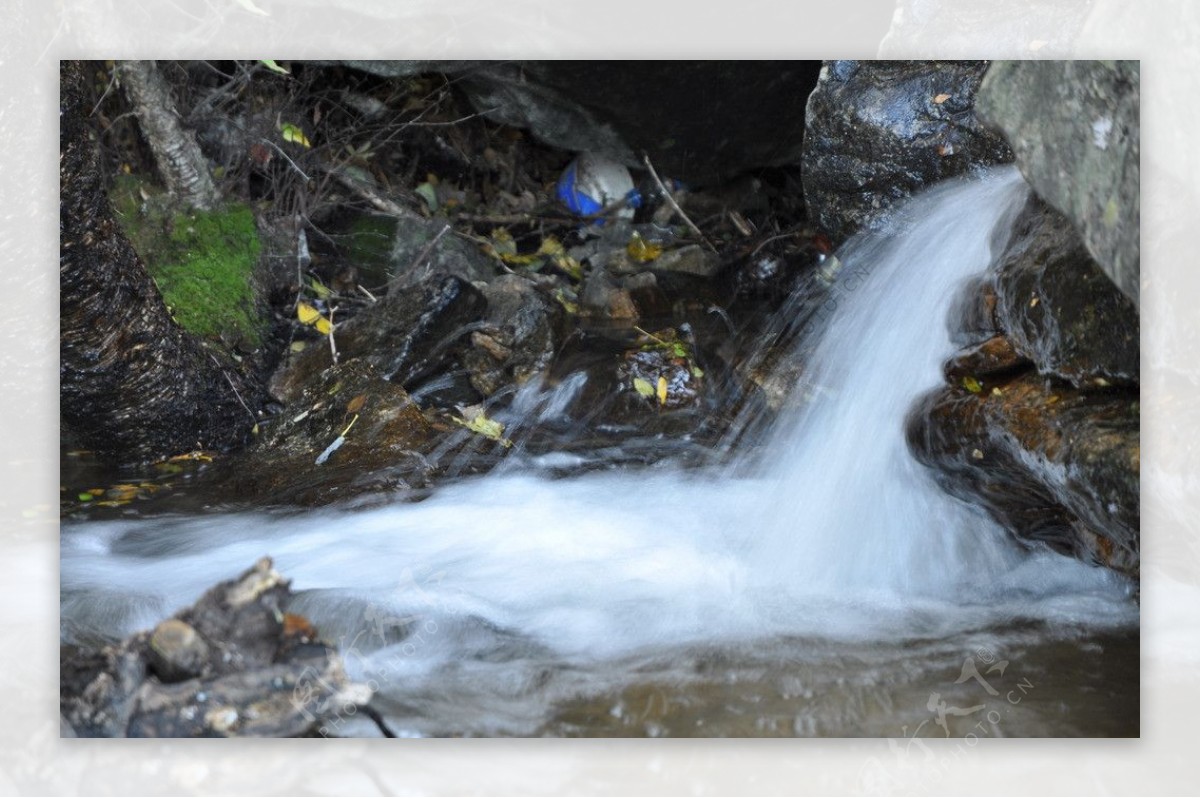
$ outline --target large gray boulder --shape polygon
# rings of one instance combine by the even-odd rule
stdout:
[[[978,168],[1008,161],[1012,156],[1002,138],[984,128],[974,115],[974,96],[987,67],[986,61],[842,61],[825,62],[816,90],[809,97],[802,164],[804,196],[811,217],[838,243],[862,228],[875,229],[886,223],[888,209],[921,187]]]
[[[1003,134],[1013,148],[1019,168],[1037,194],[1073,221],[1091,255],[1123,293],[1136,302],[1139,296],[1140,224],[1139,163],[1140,64],[1136,61],[995,61],[980,87],[977,104],[980,115]]]

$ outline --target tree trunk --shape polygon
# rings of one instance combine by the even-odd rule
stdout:
[[[194,449],[225,449],[243,443],[255,420],[242,401],[253,406],[261,392],[225,362],[223,353],[211,349],[175,324],[146,268],[117,223],[103,187],[97,153],[88,121],[87,66],[82,62],[63,62],[60,74],[60,373],[62,423],[87,447],[108,458],[123,462],[146,461]]]
[[[120,79],[136,115],[143,134],[152,151],[160,174],[168,191],[181,202],[189,207],[208,210],[217,203],[219,197],[205,158],[196,141],[193,133],[181,124],[168,86],[159,71],[154,61],[123,61],[118,64]]]

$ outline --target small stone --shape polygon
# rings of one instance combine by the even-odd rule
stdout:
[[[977,460],[982,460],[984,457],[984,453],[980,449],[976,448],[972,452],[972,457]]]
[[[231,707],[217,707],[208,711],[205,715],[205,722],[208,727],[219,733],[227,733],[233,729],[240,719],[237,710]]]
[[[149,657],[151,667],[163,683],[183,681],[200,675],[208,662],[210,654],[209,646],[193,627],[179,619],[169,619],[160,623],[152,633],[149,643]]]
[[[712,278],[721,267],[721,261],[717,255],[707,251],[698,245],[690,245],[665,252],[653,262],[652,267],[657,270],[688,274],[704,278]]]

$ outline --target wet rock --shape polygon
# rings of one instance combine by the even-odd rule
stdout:
[[[651,263],[652,269],[687,274],[708,279],[712,277],[721,269],[721,261],[717,254],[704,249],[699,245],[688,245],[680,248],[666,251]]]
[[[600,269],[592,272],[585,281],[580,295],[581,313],[588,316],[618,320],[633,320],[640,316],[629,289],[624,287],[605,270]]]
[[[1140,173],[1140,67],[1138,61],[1000,61],[993,63],[978,93],[977,108],[981,117],[1004,135],[1015,153],[1018,166],[1039,197],[1068,217],[1081,235],[1087,250],[1124,295],[1136,303],[1139,295]]]
[[[949,313],[949,329],[951,341],[954,345],[962,347],[981,343],[1001,333],[1001,326],[997,317],[997,298],[993,275],[975,277],[968,281],[959,292]]]
[[[1031,199],[1017,220],[1010,242],[998,261],[996,281],[998,321],[1020,353],[1034,362],[1040,372],[1063,378],[1078,386],[1088,385],[1133,384],[1139,380],[1139,318],[1134,302],[1120,292],[1096,265],[1069,220],[1036,199]]]
[[[384,492],[425,486],[431,467],[424,455],[440,440],[422,412],[401,386],[384,379],[365,357],[328,368],[313,378],[277,417],[265,425],[259,439],[231,465],[230,493],[272,503],[323,504],[369,491]],[[344,441],[331,452],[326,450],[340,438]]]
[[[829,61],[823,66],[819,82],[809,99],[803,158],[803,187],[809,215],[838,243],[860,228],[874,229],[885,223],[887,209],[920,187],[979,167],[1010,161],[1011,153],[1002,138],[985,128],[975,117],[974,98],[988,64],[984,61]]]
[[[832,246],[826,237],[817,235],[809,228],[790,235],[771,236],[763,240],[754,240],[744,245],[729,258],[728,274],[733,291],[740,300],[767,300],[773,307],[790,295],[802,276],[810,274],[825,261]]]
[[[210,656],[208,645],[192,626],[178,619],[168,619],[157,626],[151,635],[149,642],[149,663],[152,670],[162,682],[168,683],[186,680],[200,675]]]
[[[463,354],[463,363],[470,372],[472,385],[484,396],[490,396],[506,385],[520,385],[547,368],[557,349],[563,313],[560,304],[547,297],[528,280],[518,275],[503,275],[487,285],[483,291],[487,304],[487,314],[484,319],[485,329],[471,333],[472,348]]]
[[[981,378],[974,392],[962,386],[943,388],[927,396],[908,418],[908,441],[917,458],[934,469],[939,481],[948,492],[982,506],[1022,541],[1043,543],[1063,553],[1134,575],[1139,571],[1139,409],[1136,390],[1081,391],[1027,370],[1015,376]]]
[[[285,614],[291,586],[274,569],[266,557],[237,578],[216,585],[191,606],[160,625],[153,633],[141,632],[98,652],[62,651],[60,710],[75,736],[135,737],[296,736],[316,734],[340,713],[353,712],[370,701],[371,689],[346,678],[340,657],[332,647],[316,639],[315,630],[301,617]],[[165,657],[185,670],[172,672],[168,682],[159,673]]]
[[[632,167],[642,167],[641,152],[648,152],[659,174],[695,183],[716,182],[752,168],[788,164],[798,160],[805,128],[805,101],[816,82],[819,65],[816,61],[602,61],[518,61],[496,62],[438,61],[344,61],[343,65],[389,78],[435,71],[453,75],[475,107],[497,122],[526,128],[546,143],[560,149],[603,154]]]
[[[977,379],[983,377],[990,377],[1028,368],[1032,363],[1017,351],[1010,339],[1002,335],[997,335],[981,343],[961,350],[945,364],[943,371],[947,381],[952,384],[959,384],[966,378]]]
[[[389,256],[390,266],[389,292],[396,292],[427,284],[441,276],[450,275],[468,283],[481,283],[492,279],[496,273],[494,262],[474,243],[457,236],[444,221],[414,217],[396,218],[392,246]]]
[[[436,275],[419,285],[391,291],[383,300],[366,308],[353,318],[335,328],[334,335],[340,362],[361,358],[384,378],[401,386],[409,385],[436,372],[448,370],[450,357],[467,344],[472,325],[481,322],[487,303],[482,293],[470,283],[452,275]],[[271,393],[286,404],[294,401],[315,376],[332,364],[331,350],[324,341],[316,341],[292,358],[273,377],[270,386]]]

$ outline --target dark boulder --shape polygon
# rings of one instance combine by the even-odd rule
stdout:
[[[265,427],[258,440],[230,465],[227,493],[259,502],[319,505],[373,491],[381,493],[425,486],[431,467],[424,456],[441,440],[416,404],[398,384],[384,380],[365,357],[329,367],[308,382],[298,396]]]
[[[975,95],[987,67],[987,61],[842,61],[825,62],[818,85],[809,98],[802,164],[804,194],[810,217],[838,243],[861,228],[874,229],[885,223],[887,209],[923,186],[981,167],[1010,161],[1012,156],[1003,139],[983,126],[974,111]]]
[[[1081,235],[1086,249],[1123,294],[1136,303],[1139,295],[1140,234],[1140,66],[1138,61],[1000,61],[993,63],[978,93],[977,107],[981,118],[1001,132],[1013,149],[1019,168],[1038,196],[1069,218]]]
[[[1017,220],[1010,243],[997,262],[995,282],[997,296],[996,311],[999,326],[1007,331],[1017,351],[1034,362],[1040,372],[1065,379],[1077,385],[1137,384],[1139,377],[1139,319],[1136,305],[1115,287],[1092,259],[1069,220],[1036,199],[1031,199]]]
[[[483,396],[490,396],[506,385],[521,385],[547,368],[555,354],[560,341],[563,311],[561,305],[536,288],[533,282],[518,275],[513,274],[500,276],[485,287],[483,293],[487,301],[487,311],[482,328],[471,333],[471,348],[463,353],[462,360],[471,375],[471,383]]]
[[[933,468],[946,491],[982,506],[1022,541],[1044,543],[1063,553],[1136,575],[1139,568],[1139,409],[1136,390],[1080,391],[1027,370],[1016,375],[972,376],[974,382],[943,388],[927,396],[911,414],[908,426],[909,445],[920,460]]]

